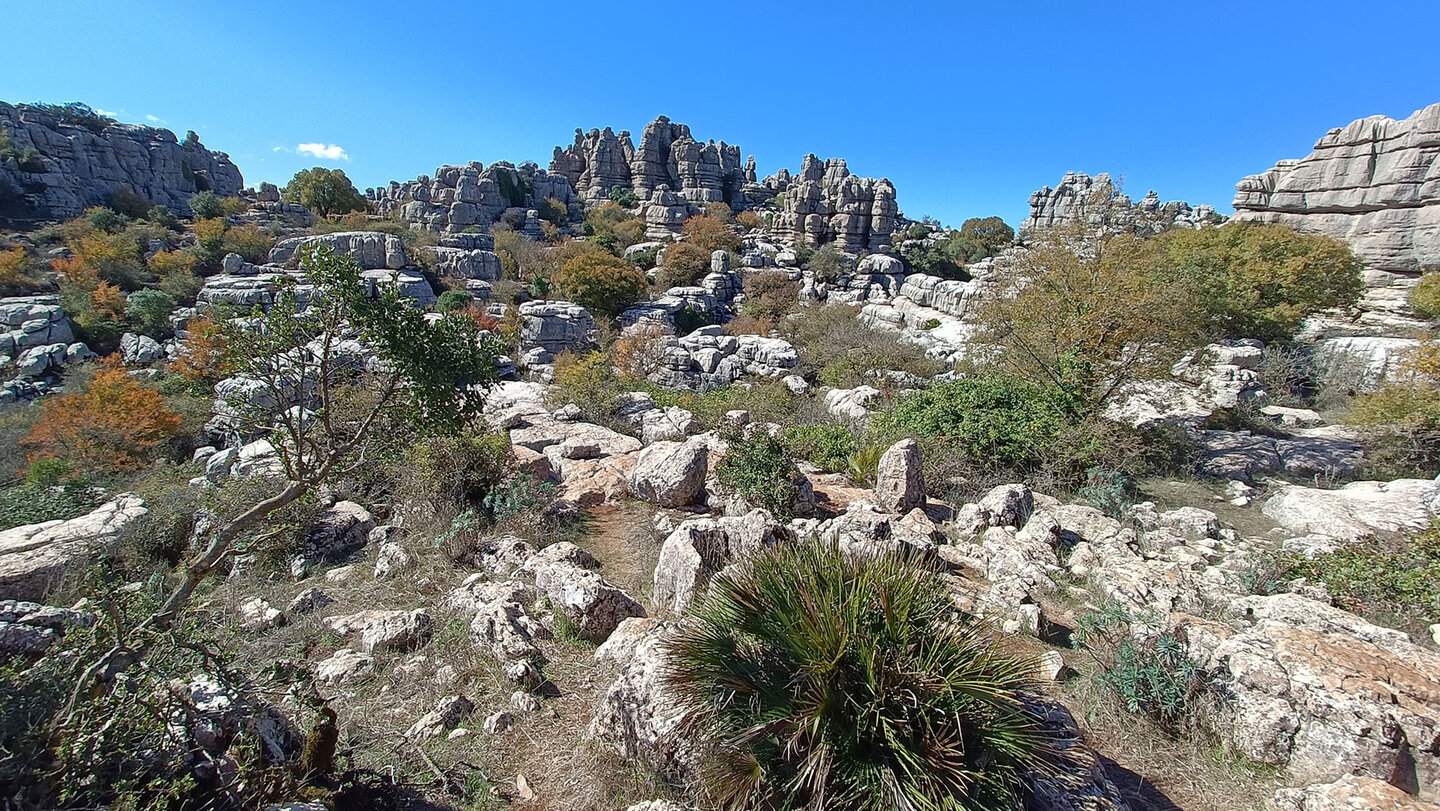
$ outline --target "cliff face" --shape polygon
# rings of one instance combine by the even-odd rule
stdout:
[[[129,124],[111,124],[99,132],[63,122],[57,117],[33,106],[0,103],[0,148],[0,221],[28,221],[77,217],[87,207],[109,204],[114,193],[126,188],[181,215],[190,215],[188,199],[195,192],[208,189],[222,196],[236,195],[244,185],[241,173],[225,153],[208,150],[196,138],[181,143],[170,130]]]
[[[1412,275],[1427,267],[1440,267],[1440,153],[1440,106],[1439,102],[1417,112],[1401,122],[1382,115],[1364,118],[1330,131],[1316,143],[1312,154],[1299,160],[1283,160],[1262,174],[1248,176],[1237,183],[1235,220],[1285,224],[1300,230],[1324,234],[1346,241],[1370,270]]]

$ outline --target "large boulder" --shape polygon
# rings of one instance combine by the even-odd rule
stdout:
[[[1189,655],[1217,680],[1227,698],[1217,729],[1235,750],[1254,760],[1286,767],[1291,777],[1303,783],[1326,782],[1351,774],[1365,774],[1432,800],[1440,794],[1440,653],[1412,643],[1405,633],[1376,626],[1348,612],[1293,594],[1242,597],[1230,603],[1230,622],[1203,619],[1185,614],[1171,614],[1170,624],[1187,644]]]
[[[1354,482],[1334,490],[1282,485],[1263,505],[1262,512],[1296,535],[1320,535],[1350,542],[1374,534],[1393,535],[1425,531],[1440,513],[1440,481],[1429,479],[1402,479],[1389,482],[1368,481]]]
[[[660,622],[650,628],[618,655],[619,673],[596,710],[589,728],[591,736],[659,772],[682,779],[694,774],[700,760],[698,742],[691,736],[678,734],[684,716],[677,705],[677,698],[664,681],[664,644],[671,627]]]
[[[887,512],[903,514],[914,508],[924,506],[926,495],[922,472],[921,450],[918,442],[913,439],[905,439],[894,444],[881,456],[878,465],[874,490],[876,500],[880,507]]]
[[[640,452],[629,478],[630,491],[638,498],[663,507],[679,507],[689,505],[703,492],[707,468],[707,447],[699,442],[681,442],[659,441],[650,445]]]
[[[534,576],[536,589],[548,598],[552,606],[572,623],[581,637],[602,644],[621,622],[627,618],[645,616],[645,610],[636,600],[587,567],[595,564],[594,559],[571,544],[564,542],[548,547],[525,564],[524,569]]]
[[[134,520],[149,513],[144,503],[138,496],[123,493],[86,515],[66,521],[57,520],[16,527],[0,532],[0,600],[39,600],[59,582],[69,564],[95,546],[114,539]]]
[[[695,519],[683,522],[668,535],[662,544],[654,575],[653,599],[656,605],[677,614],[682,613],[713,576],[734,561],[750,554],[761,548],[792,539],[794,534],[763,510],[756,509],[743,516]]]
[[[1440,805],[1424,801],[1395,786],[1372,777],[1351,774],[1328,783],[1299,788],[1279,789],[1267,804],[1267,811],[1359,811],[1363,810],[1392,811],[1440,811]]]

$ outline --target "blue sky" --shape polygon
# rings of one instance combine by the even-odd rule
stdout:
[[[1302,157],[1326,130],[1370,114],[1403,117],[1440,99],[1440,63],[1431,40],[1440,26],[1440,2],[1010,2],[968,3],[734,2],[345,2],[172,2],[161,0],[1,0],[7,32],[0,54],[0,100],[83,101],[126,120],[197,131],[207,146],[230,153],[249,183],[282,182],[312,164],[343,167],[361,189],[468,160],[548,163],[554,145],[570,143],[575,127],[639,130],[658,113],[690,125],[696,138],[726,140],[755,155],[761,175],[798,164],[805,153],[846,158],[853,173],[891,178],[905,214],[936,216],[949,223],[998,213],[1014,225],[1027,214],[1027,194],[1073,170],[1122,174],[1133,197],[1153,188],[1164,198],[1211,203],[1228,212],[1235,181],[1287,157]]]

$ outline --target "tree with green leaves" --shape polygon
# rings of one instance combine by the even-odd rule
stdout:
[[[717,576],[665,646],[664,680],[675,693],[689,739],[710,742],[699,778],[716,806],[723,809],[832,808],[860,811],[899,809],[1010,809],[1024,802],[1028,775],[1057,758],[1056,743],[1032,702],[1034,662],[1005,649],[984,626],[958,613],[937,570],[919,560],[893,553],[847,554],[830,541],[812,540],[762,549],[744,563]]]
[[[303,204],[316,214],[323,216],[368,211],[368,203],[342,170],[314,167],[297,173],[281,192],[283,201]]]
[[[224,371],[241,383],[227,399],[230,423],[237,434],[267,438],[274,451],[274,474],[264,495],[217,522],[195,540],[196,549],[167,586],[168,592],[149,615],[126,629],[110,650],[86,668],[52,725],[64,728],[80,704],[114,681],[114,670],[132,668],[156,645],[174,644],[168,633],[179,623],[195,591],[227,562],[239,540],[263,526],[271,516],[331,481],[364,469],[392,426],[407,424],[420,434],[457,432],[478,418],[485,389],[496,380],[494,359],[501,349],[482,337],[474,320],[458,313],[432,319],[401,296],[396,285],[380,283],[370,295],[353,258],[314,248],[303,255],[300,279],[281,283],[268,310],[257,307],[248,317],[223,324]]]
[[[1038,386],[1058,388],[1074,400],[1076,418],[1097,413],[1110,397],[1131,381],[1164,373],[1205,335],[1204,313],[1189,300],[1186,287],[1158,261],[1154,245],[1131,233],[1077,223],[1047,229],[1023,252],[1000,268],[998,294],[988,297],[979,314],[983,327],[982,341],[998,348],[1001,366]]]
[[[982,218],[971,218],[964,221],[959,230],[959,237],[973,243],[983,249],[985,257],[994,255],[1013,243],[1015,236],[1014,230],[998,216]]]

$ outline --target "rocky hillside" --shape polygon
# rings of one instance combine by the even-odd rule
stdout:
[[[128,191],[181,215],[189,215],[189,196],[207,189],[221,196],[235,196],[243,186],[242,174],[225,153],[208,150],[191,131],[183,142],[167,129],[119,123],[92,112],[62,116],[54,107],[0,103],[0,220],[29,221],[75,217],[88,207],[109,205],[118,191]]]

